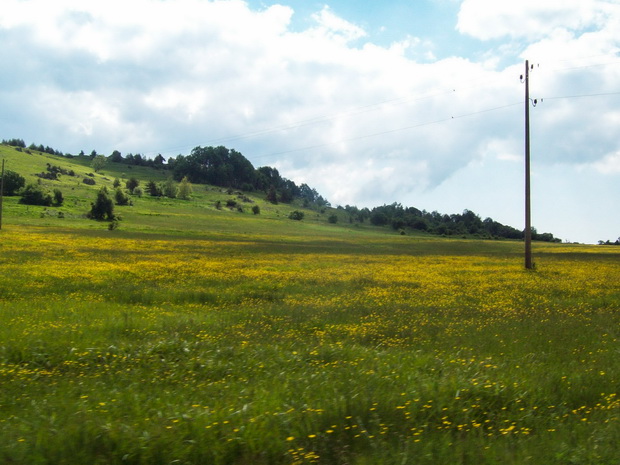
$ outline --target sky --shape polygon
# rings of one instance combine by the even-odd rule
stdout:
[[[532,224],[540,232],[550,232],[565,241],[591,243],[620,237],[620,0],[389,0],[369,3],[350,0],[130,0],[3,0],[0,18],[0,137],[47,145],[64,152],[141,153],[148,157],[186,155],[196,146],[222,145],[238,150],[256,166],[273,166],[286,178],[312,186],[334,205],[368,207],[394,203],[449,214],[467,210],[520,229],[524,226],[524,166],[525,60],[529,62],[532,195]]]

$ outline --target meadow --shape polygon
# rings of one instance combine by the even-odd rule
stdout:
[[[78,176],[42,181],[33,175],[52,163],[87,177],[89,161],[20,153],[0,145],[0,154],[30,181],[64,189],[65,205],[53,208],[20,205],[16,197],[5,197],[0,255],[0,464],[215,464],[293,465],[312,464],[619,464],[620,423],[620,252],[619,247],[534,243],[535,271],[523,270],[523,243],[397,234],[394,230],[351,224],[341,215],[337,224],[328,224],[328,214],[344,215],[341,210],[310,211],[301,222],[287,219],[295,205],[272,205],[254,193],[242,211],[214,206],[241,196],[221,189],[195,185],[191,201],[133,196],[131,206],[117,208],[120,228],[108,231],[107,223],[87,220],[85,214],[100,187],[135,174],[143,179],[165,180],[165,173],[113,164],[94,176],[96,186],[86,186]],[[262,213],[253,216],[248,206],[259,205]]]
[[[0,233],[0,439],[1,463],[48,464],[469,464],[575,463],[617,464],[620,453],[619,344],[620,260],[616,247],[535,244],[536,272],[523,270],[520,243],[426,238],[334,229],[298,224],[296,233],[183,234],[8,224]]]

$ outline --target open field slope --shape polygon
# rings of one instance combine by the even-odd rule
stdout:
[[[618,464],[620,429],[620,252],[617,247],[534,244],[536,271],[523,271],[522,244],[515,242],[456,240],[388,234],[386,230],[328,224],[320,212],[301,221],[287,220],[286,206],[261,204],[261,215],[214,209],[210,203],[223,193],[203,188],[189,201],[142,198],[123,210],[120,229],[109,231],[103,224],[80,217],[81,197],[69,198],[63,219],[40,207],[27,207],[8,199],[0,241],[0,463],[39,464],[561,464]]]

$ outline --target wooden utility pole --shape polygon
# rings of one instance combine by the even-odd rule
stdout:
[[[529,73],[530,69],[528,60],[526,60],[525,65],[525,146],[525,269],[533,269],[532,254],[532,242],[531,226],[530,193],[530,134],[529,109],[530,105],[529,88]]]
[[[2,163],[2,171],[0,177],[0,231],[2,228],[2,217],[3,201],[4,181],[4,173],[5,161],[3,158]]]

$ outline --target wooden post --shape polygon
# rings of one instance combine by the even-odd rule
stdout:
[[[525,66],[525,269],[533,269],[532,254],[531,216],[531,211],[530,206],[531,202],[530,197],[530,136],[529,109],[530,105],[529,90],[529,63],[526,59]]]
[[[4,173],[5,161],[3,158],[2,163],[2,171],[0,177],[0,231],[2,228],[2,219],[3,201],[4,181]]]

